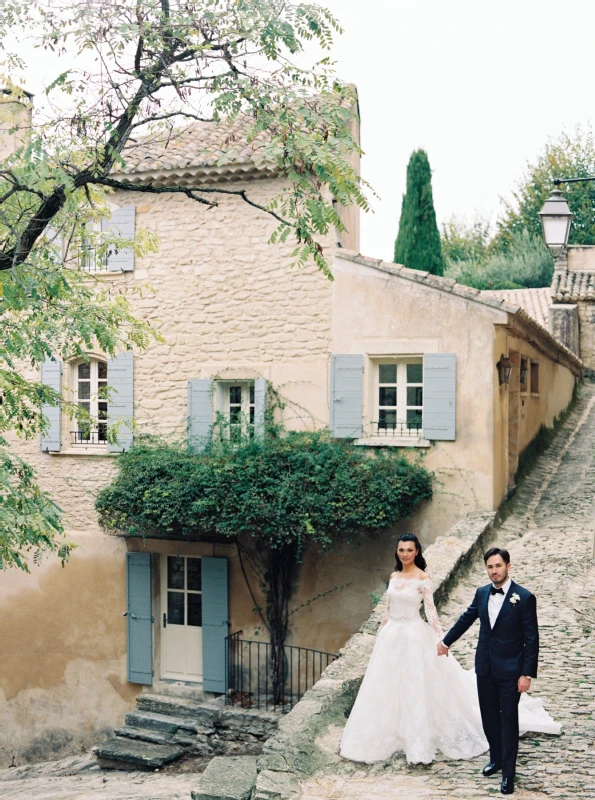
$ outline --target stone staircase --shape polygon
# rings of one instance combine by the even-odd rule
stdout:
[[[196,757],[210,758],[216,755],[259,755],[266,740],[276,729],[279,715],[271,712],[225,706],[223,697],[208,701],[201,701],[184,697],[145,693],[137,697],[135,710],[126,714],[124,725],[114,731],[114,737],[96,748],[95,752],[99,765],[106,769],[158,769],[180,758],[186,754]]]
[[[95,753],[100,765],[105,768],[140,768],[151,769],[160,768],[188,753],[198,756],[210,754],[212,749],[208,743],[208,732],[213,729],[213,718],[223,706],[220,701],[202,702],[196,700],[172,696],[148,694],[142,694],[136,699],[136,710],[125,715],[125,725],[115,730],[113,739],[98,747]]]

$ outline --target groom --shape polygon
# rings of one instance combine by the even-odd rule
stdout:
[[[438,655],[448,655],[450,646],[464,634],[476,619],[480,620],[479,638],[476,651],[475,668],[483,728],[490,747],[490,762],[482,771],[486,777],[502,769],[501,793],[508,794],[514,793],[514,780],[519,737],[518,705],[521,694],[530,688],[531,680],[537,673],[539,638],[535,596],[509,578],[510,558],[507,550],[495,547],[485,553],[484,560],[491,583],[478,589],[471,604],[438,645]]]

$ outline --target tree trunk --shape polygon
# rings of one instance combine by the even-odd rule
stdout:
[[[271,674],[274,705],[279,705],[283,703],[285,694],[286,664],[284,645],[288,630],[289,602],[298,565],[296,548],[292,546],[278,550],[269,550],[268,559],[268,583],[266,595],[267,605],[267,618],[270,630],[271,656]]]

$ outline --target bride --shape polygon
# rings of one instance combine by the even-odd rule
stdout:
[[[397,752],[404,752],[409,763],[431,763],[439,750],[448,759],[472,759],[489,749],[483,732],[474,671],[465,671],[454,657],[440,659],[435,649],[443,635],[434,603],[431,579],[425,572],[426,564],[419,541],[414,534],[404,533],[397,539],[396,570],[391,576],[387,593],[388,603],[364,679],[343,734],[340,752],[343,757],[353,761],[371,763],[388,759]],[[560,733],[560,726],[546,713],[541,701],[522,694],[519,708],[520,731]],[[428,623],[419,614],[422,599]]]

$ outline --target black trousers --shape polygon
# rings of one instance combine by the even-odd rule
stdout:
[[[502,765],[502,777],[514,778],[515,774],[519,740],[519,731],[518,708],[520,697],[517,680],[497,680],[492,675],[477,677],[478,692],[483,728],[490,747],[490,761]]]

